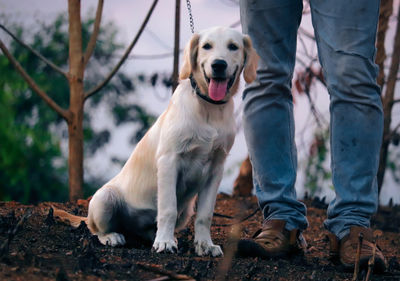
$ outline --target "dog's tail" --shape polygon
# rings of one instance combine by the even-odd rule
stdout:
[[[88,226],[88,218],[86,217],[73,215],[63,210],[57,208],[52,205],[51,207],[53,208],[53,216],[56,221],[60,221],[66,224],[70,225],[75,228],[78,228],[82,221]]]

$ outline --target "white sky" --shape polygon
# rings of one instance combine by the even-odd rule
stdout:
[[[131,54],[140,55],[158,54],[172,52],[174,34],[175,0],[160,0],[141,38]],[[119,29],[118,41],[128,45],[136,33],[153,1],[149,0],[113,0],[104,2],[102,25],[112,20]],[[0,13],[7,15],[11,22],[16,21],[28,26],[36,19],[51,21],[60,13],[67,13],[67,0],[0,0]],[[239,7],[231,0],[191,0],[192,10],[196,31],[217,25],[229,26],[239,20]],[[110,178],[117,173],[119,168],[104,161],[104,154],[108,157],[116,155],[121,158],[127,158],[134,147],[128,141],[133,128],[128,129],[125,125],[119,127],[113,135],[111,142],[94,157],[85,161],[85,168],[94,174],[105,175]],[[306,97],[297,95],[295,109],[296,131],[296,139],[299,155],[299,168],[298,179],[296,187],[301,197],[303,193],[303,179],[304,161],[307,154],[312,132],[315,126],[309,119],[309,107]],[[239,164],[246,156],[246,147],[242,131],[239,131],[233,148],[227,162],[226,169],[234,171],[231,173],[227,173],[221,185],[221,191],[230,192]],[[154,60],[143,60],[135,59],[127,61],[123,68],[127,73],[137,73],[170,72],[172,68],[172,57],[164,59]],[[140,87],[134,98],[147,107],[151,105],[150,111],[159,114],[165,109],[168,102],[169,91]],[[186,1],[181,0],[181,49],[191,36]],[[317,86],[313,91],[318,110],[329,120],[328,95],[322,87]],[[381,203],[386,203],[392,196],[395,202],[400,202],[400,193],[395,189],[394,182],[389,179],[381,197]],[[94,17],[97,0],[82,0],[82,15]],[[100,108],[99,113],[101,117],[98,128],[112,126],[110,118]],[[304,15],[302,21],[302,27],[312,32],[310,16]],[[325,188],[323,194],[329,199],[333,199],[334,193],[329,188]],[[240,104],[240,92],[234,99],[238,108]],[[315,50],[306,42],[312,54],[316,54]],[[160,100],[157,96],[161,93],[164,98]],[[0,32],[1,38],[5,38],[5,34]]]

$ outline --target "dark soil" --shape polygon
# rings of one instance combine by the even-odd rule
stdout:
[[[215,280],[225,276],[225,280],[351,280],[353,272],[347,272],[340,266],[333,264],[328,258],[329,248],[327,234],[322,225],[325,215],[326,204],[318,200],[306,200],[310,227],[303,233],[309,245],[305,256],[269,260],[236,257],[231,260],[228,255],[234,248],[235,235],[231,233],[241,231],[241,237],[250,237],[260,226],[261,214],[257,209],[256,199],[251,197],[232,198],[219,194],[215,212],[230,217],[214,216],[212,235],[214,242],[224,246],[225,258],[198,257],[194,255],[193,242],[193,222],[189,227],[178,234],[179,253],[175,254],[157,254],[152,252],[148,246],[133,248],[125,247],[113,248],[101,245],[95,236],[91,235],[84,223],[77,229],[56,221],[49,212],[50,203],[43,203],[36,206],[24,205],[14,202],[0,202],[0,280],[170,280],[190,278],[197,280]],[[373,220],[373,227],[384,231],[378,242],[388,260],[390,266],[386,273],[372,276],[371,280],[400,280],[400,206],[389,208],[382,208]],[[64,204],[52,203],[56,206],[78,215],[85,215],[87,210],[87,201],[83,200],[75,204],[68,203]],[[241,224],[241,230],[237,227],[232,231],[232,225],[236,220],[232,217],[240,217],[245,219]],[[224,276],[224,266],[229,272]],[[361,272],[362,279],[365,272]]]

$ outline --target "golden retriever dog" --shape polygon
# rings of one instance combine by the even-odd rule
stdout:
[[[197,209],[194,244],[196,254],[200,256],[208,255],[215,256],[223,255],[221,248],[213,243],[210,233],[210,229],[218,187],[222,179],[225,160],[234,142],[235,130],[233,95],[237,92],[242,70],[245,81],[249,83],[256,79],[257,55],[248,36],[230,28],[216,27],[194,34],[185,49],[183,65],[180,74],[180,82],[167,108],[138,144],[120,172],[96,192],[90,202],[87,218],[75,216],[60,210],[55,210],[55,216],[67,221],[76,227],[82,220],[86,222],[90,231],[97,236],[102,244],[116,246],[126,244],[125,238],[153,239],[153,250],[157,252],[175,252],[177,248],[176,231],[184,226],[192,214],[195,199],[197,198]]]

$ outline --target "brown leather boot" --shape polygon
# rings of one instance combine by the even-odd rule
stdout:
[[[350,233],[342,239],[340,240],[333,234],[331,233],[328,235],[330,240],[330,255],[331,259],[338,261],[342,264],[348,269],[354,268],[355,261],[357,253],[357,248],[359,241],[359,234],[362,233],[363,237],[361,248],[360,259],[360,268],[367,268],[369,259],[372,257],[374,245],[372,241],[373,241],[373,233],[371,229],[358,226],[352,226],[350,229]],[[377,245],[375,256],[374,271],[377,272],[384,272],[387,267],[387,262],[382,252]]]
[[[306,247],[306,242],[298,229],[296,229],[289,231],[285,229],[286,221],[280,220],[269,220],[264,222],[262,229],[255,233],[252,239],[241,239],[238,244],[238,254],[242,256],[260,257],[263,258],[280,257],[289,256],[293,254],[303,254]]]

